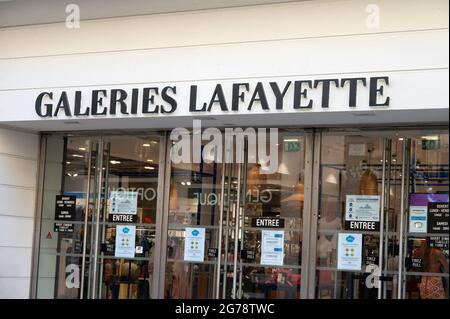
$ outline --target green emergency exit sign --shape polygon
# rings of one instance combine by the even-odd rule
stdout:
[[[437,137],[437,139],[422,139],[422,150],[438,150],[440,147],[440,141]]]
[[[296,152],[300,151],[300,143],[298,140],[294,140],[295,139],[291,140],[285,140],[284,143],[284,151],[287,152]]]

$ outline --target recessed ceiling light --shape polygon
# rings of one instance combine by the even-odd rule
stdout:
[[[122,162],[115,160],[111,160],[110,163],[116,165],[114,164],[119,164]]]
[[[141,146],[146,147],[150,147],[150,144],[146,143],[145,143]]]
[[[66,164],[71,164],[71,162],[69,161],[67,161]]]
[[[81,151],[85,151],[87,149],[84,147],[79,147],[78,149]]]
[[[78,173],[75,173],[71,176],[76,177],[78,176]]]
[[[189,181],[185,183],[189,186],[191,185],[191,182]]]
[[[153,162],[153,160],[151,159],[147,159],[147,162]]]
[[[187,184],[183,181],[182,183],[181,181],[181,185],[183,185],[183,186]]]
[[[145,166],[144,169],[150,170],[154,170],[155,168],[156,167],[149,166]]]
[[[158,144],[158,141],[153,141],[150,143],[154,144]]]
[[[84,156],[76,154],[74,154],[71,156],[79,158],[83,158]]]

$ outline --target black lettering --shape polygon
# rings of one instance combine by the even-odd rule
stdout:
[[[120,105],[120,109],[122,114],[129,114],[127,110],[127,106],[125,102],[125,100],[127,97],[127,93],[125,90],[121,89],[113,89],[111,90],[110,103],[110,114],[115,116],[116,112],[116,107],[118,102]]]
[[[89,115],[89,112],[90,108],[88,107],[86,107],[85,113],[84,111],[82,114],[81,109],[82,91],[76,91],[75,94],[75,98],[74,115],[77,116],[85,116]]]
[[[261,82],[258,82],[256,86],[248,107],[248,110],[252,110],[251,109],[253,105],[256,101],[260,102],[261,107],[265,110],[269,110],[269,107],[265,93],[264,88]]]
[[[336,87],[339,87],[339,80],[337,79],[322,79],[320,80],[315,80],[314,83],[314,88],[315,88],[319,87],[317,86],[322,83],[322,108],[328,108],[329,106],[330,85],[331,82],[335,84]]]
[[[92,93],[92,101],[91,105],[92,109],[92,115],[105,115],[107,114],[107,110],[106,107],[104,107],[102,112],[99,112],[98,109],[99,106],[103,106],[103,98],[107,96],[107,91],[105,90],[93,90]],[[99,96],[102,95],[104,96]]]
[[[312,87],[312,81],[308,80],[304,80],[306,81],[295,81],[294,84],[294,109],[308,108],[312,108],[313,104],[312,100],[309,101],[307,105],[302,105],[301,100],[303,98],[307,99],[307,90],[306,88],[302,90],[302,86],[305,82],[310,90]]]
[[[52,117],[52,111],[53,105],[51,104],[44,104],[45,106],[45,112],[42,112],[42,101],[45,96],[50,97],[48,98],[53,99],[53,93],[51,92],[42,92],[44,93],[40,93],[37,98],[35,104],[35,110],[37,114],[41,117]]]
[[[159,89],[156,87],[152,87],[150,88],[144,88],[143,91],[143,102],[142,113],[145,114],[154,114],[159,112],[159,105],[155,105],[155,107],[153,110],[149,110],[149,106],[154,104],[154,95],[150,95],[150,91],[154,91],[157,96],[159,93]]]
[[[238,111],[239,109],[239,101],[244,102],[244,92],[240,92],[240,87],[243,86],[248,93],[249,89],[249,83],[234,83],[232,87],[232,110],[234,111]]]
[[[217,84],[212,97],[208,106],[207,111],[210,112],[212,107],[215,104],[213,103],[218,103],[222,111],[228,111],[228,110],[225,98],[222,87],[220,84]],[[206,102],[205,105],[206,107]]]
[[[166,110],[162,105],[161,108],[161,113],[173,113],[177,108],[177,101],[171,96],[168,93],[169,89],[174,94],[176,94],[176,88],[174,85],[173,87],[167,86],[169,87],[164,87],[161,93],[162,99],[166,102],[171,106],[170,110]]]
[[[349,81],[349,107],[356,107],[357,95],[357,86],[359,81],[361,81],[364,87],[365,85],[366,87],[366,79],[364,78],[345,78],[341,80],[341,87],[344,87],[345,83]]]
[[[206,104],[204,104],[202,109],[198,109],[196,108],[197,98],[197,86],[195,85],[191,85],[190,90],[190,98],[189,111],[192,112],[202,112],[206,111]]]
[[[135,88],[132,89],[131,107],[131,114],[137,114],[138,104],[139,89]]]
[[[66,116],[70,116],[72,115],[71,113],[68,99],[67,94],[64,90],[61,95],[58,103],[54,113],[54,116],[57,117],[60,109],[62,108],[63,109]]]
[[[383,85],[379,85],[378,81],[384,81],[388,86],[389,84],[389,77],[371,77],[370,80],[370,91],[369,104],[371,107],[376,106],[389,106],[390,101],[390,97],[386,97],[386,101],[379,103],[377,103],[378,94],[383,97],[384,91],[384,87]]]
[[[291,81],[288,81],[284,88],[282,92],[280,90],[277,83],[275,82],[270,82],[270,85],[274,94],[276,98],[276,109],[283,109],[283,100],[286,93],[291,83]]]

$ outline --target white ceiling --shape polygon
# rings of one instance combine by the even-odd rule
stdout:
[[[82,20],[127,16],[151,14],[197,10],[267,4],[289,2],[297,2],[303,0],[0,0],[0,27],[5,27],[46,23],[53,23],[65,21],[67,14],[64,10],[68,4],[77,4],[80,8],[80,16]]]
[[[423,110],[391,111],[354,112],[350,111],[344,112],[318,112],[310,113],[306,112],[277,114],[274,116],[270,114],[219,115],[197,116],[196,119],[202,119],[202,127],[245,127],[249,126],[256,127],[294,127],[313,128],[338,126],[350,128],[376,126],[389,126],[394,129],[401,126],[440,124],[448,125],[449,109],[428,109],[424,108]],[[130,130],[164,130],[179,127],[191,128],[194,116],[158,116],[156,117],[122,118],[108,118],[61,120],[42,120],[18,122],[12,122],[2,126],[28,131],[82,131],[111,130],[117,133]]]

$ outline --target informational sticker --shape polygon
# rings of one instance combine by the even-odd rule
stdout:
[[[261,265],[271,265],[282,266],[284,257],[284,231],[262,230],[261,235],[262,238],[261,243]]]
[[[129,223],[135,223],[137,220],[137,204],[138,192],[124,191],[110,191],[110,203],[109,220],[110,222]]]
[[[186,228],[185,231],[184,261],[191,261],[202,262],[204,261],[205,245],[205,228]]]
[[[432,203],[428,203],[428,222],[427,227],[428,233],[449,233],[449,202],[434,202]]]
[[[409,217],[409,232],[414,233],[426,233],[427,231],[427,207],[425,206],[410,206]]]
[[[348,270],[361,271],[362,263],[362,234],[350,233],[339,233],[338,238],[338,255],[337,268],[340,270]]]
[[[375,231],[379,230],[380,210],[380,195],[346,195],[346,202],[345,228],[351,230],[371,230]]]
[[[115,252],[115,257],[128,258],[135,258],[135,244],[136,230],[136,226],[128,225],[117,225],[116,228]]]

